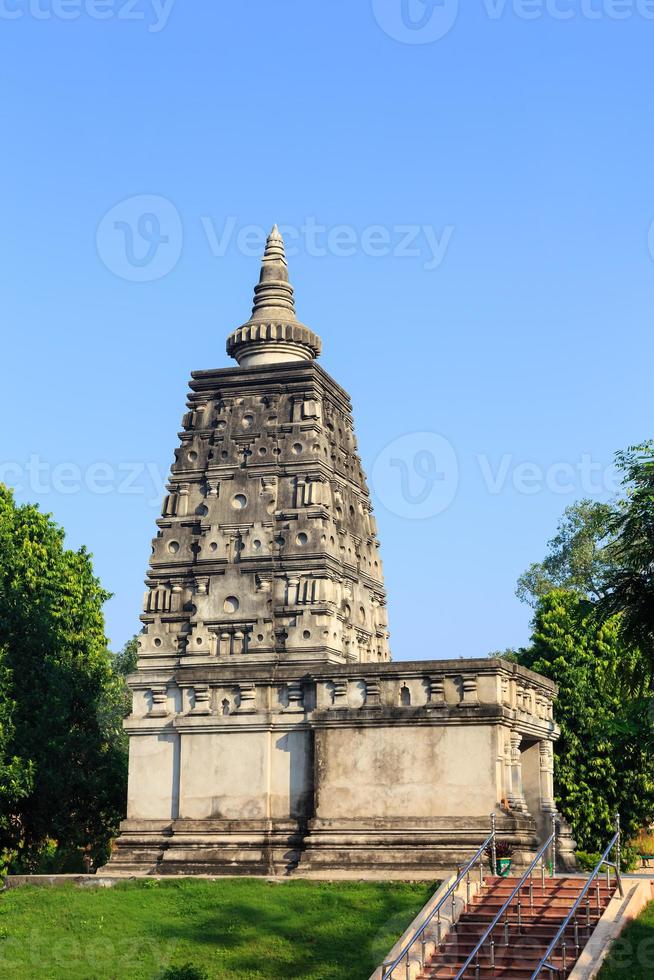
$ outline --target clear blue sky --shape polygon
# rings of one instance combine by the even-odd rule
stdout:
[[[515,578],[544,548],[564,507],[582,495],[603,496],[614,450],[652,435],[652,330],[654,266],[647,239],[654,214],[652,61],[654,13],[644,0],[550,0],[540,5],[481,0],[422,4],[422,0],[245,0],[237,4],[92,0],[0,0],[3,232],[1,236],[3,476],[65,525],[70,546],[88,545],[105,587],[115,594],[106,609],[110,640],[116,648],[136,630],[162,481],[173,458],[190,370],[226,366],[225,336],[248,317],[259,264],[247,226],[288,225],[295,244],[290,264],[300,318],[324,338],[323,365],[353,396],[360,450],[372,480],[388,588],[392,649],[396,659],[477,655],[528,640],[530,612],[514,598]]]

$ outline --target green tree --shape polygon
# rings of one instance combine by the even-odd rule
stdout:
[[[619,616],[601,620],[593,603],[574,591],[553,590],[539,600],[534,620],[532,646],[518,653],[522,664],[554,680],[560,686],[554,714],[562,732],[555,751],[555,788],[559,807],[572,827],[580,849],[595,851],[609,837],[614,814],[619,811],[628,837],[654,819],[654,758],[641,736],[648,719],[640,716],[652,691],[643,666],[643,657],[636,649],[625,645]],[[634,680],[639,677],[638,690],[634,691]]]
[[[17,506],[10,491],[0,484],[0,635],[4,644],[3,687],[10,718],[3,752],[5,760],[26,760],[21,793],[3,813],[0,838],[1,847],[20,851],[23,868],[37,867],[41,854],[52,839],[72,852],[88,846],[96,860],[102,859],[122,811],[126,779],[124,752],[117,742],[113,713],[107,707],[120,693],[106,644],[102,606],[108,596],[93,573],[91,557],[83,547],[78,552],[64,548],[64,531],[33,505]]]
[[[126,642],[120,652],[110,654],[113,674],[113,682],[105,697],[105,727],[107,731],[112,733],[111,737],[116,749],[122,753],[125,771],[127,770],[128,760],[129,740],[123,728],[123,720],[131,712],[132,702],[132,694],[127,685],[126,679],[128,674],[136,670],[138,657],[138,641],[136,636]]]
[[[585,499],[566,508],[555,535],[548,543],[548,551],[544,560],[533,564],[519,577],[516,595],[522,600],[536,607],[541,598],[554,589],[563,588],[598,601],[605,594],[607,581],[614,567],[611,545],[613,510],[610,505]]]
[[[12,671],[7,665],[7,654],[5,648],[0,648],[0,840],[12,834],[18,825],[18,808],[21,800],[27,796],[33,785],[33,766],[30,761],[13,754],[13,743],[15,731],[14,718],[16,705],[12,695]],[[3,870],[7,854],[2,854],[0,861],[0,870]]]
[[[608,617],[620,612],[623,634],[626,642],[641,649],[646,656],[650,673],[654,675],[654,442],[650,441],[617,454],[617,463],[623,474],[623,483],[626,492],[624,497],[612,511],[608,527],[613,541],[610,547],[611,567],[607,575],[604,594],[600,597],[599,608],[602,615]]]

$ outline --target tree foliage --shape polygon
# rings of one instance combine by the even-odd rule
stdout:
[[[619,811],[629,835],[654,819],[654,444],[650,442],[617,454],[617,464],[623,475],[624,493],[611,505],[584,500],[566,509],[544,560],[531,566],[518,581],[518,596],[535,606],[532,647],[518,652],[518,661],[554,679],[560,687],[555,714],[563,732],[555,750],[556,795],[582,849],[595,850],[609,832],[613,813]]]
[[[609,525],[611,537],[611,569],[605,583],[605,590],[599,604],[600,611],[606,618],[620,612],[622,630],[626,642],[641,649],[647,658],[650,673],[654,674],[654,442],[650,441],[617,454],[617,461],[624,478],[625,495],[611,514]]]
[[[117,740],[117,719],[123,704],[122,680],[115,675],[106,643],[102,606],[108,596],[93,573],[91,557],[83,547],[78,552],[64,548],[64,531],[32,505],[17,506],[10,491],[0,484],[0,635],[4,647],[0,675],[0,770],[3,774],[1,847],[18,852],[23,868],[37,867],[40,855],[52,840],[62,843],[69,849],[90,848],[99,861],[121,814],[125,791],[126,771],[124,750]]]
[[[519,577],[516,595],[523,601],[536,606],[541,598],[554,589],[563,588],[597,601],[605,594],[606,582],[613,567],[613,560],[610,547],[613,510],[610,505],[585,499],[566,508],[555,535],[548,543],[548,551],[544,560],[533,564]]]
[[[594,604],[572,590],[558,590],[550,592],[539,600],[534,620],[532,646],[519,654],[522,664],[554,680],[560,686],[554,714],[562,732],[555,751],[555,788],[559,807],[571,825],[579,848],[596,852],[609,837],[615,812],[620,813],[627,836],[631,836],[654,819],[654,757],[641,734],[648,724],[647,711],[653,691],[643,666],[643,657],[636,649],[625,645],[619,615],[602,621]],[[639,678],[639,690],[633,691],[633,678]]]

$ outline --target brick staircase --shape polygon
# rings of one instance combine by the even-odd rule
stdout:
[[[532,902],[528,882],[520,891],[520,927],[518,927],[518,894],[509,907],[508,947],[503,919],[494,929],[495,949],[495,966],[491,967],[490,944],[486,943],[479,954],[479,972],[475,968],[475,961],[466,969],[465,979],[504,977],[513,980],[529,980],[552,939],[586,883],[586,878],[565,877],[545,878],[544,887],[540,877],[534,876]],[[421,980],[444,980],[455,976],[518,882],[519,878],[488,878],[480,893],[472,899],[453,931],[449,933],[420,975]],[[577,914],[579,948],[583,949],[615,890],[603,880],[599,884],[599,913],[597,883],[594,883],[588,896],[590,900],[590,915],[588,921],[585,899]],[[574,927],[571,923],[566,932],[566,968],[564,972],[560,951],[550,961],[561,970],[560,977],[568,976],[577,958]],[[540,976],[551,980],[551,972],[543,970]]]

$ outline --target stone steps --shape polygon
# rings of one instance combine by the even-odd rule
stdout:
[[[509,927],[508,933],[509,945],[505,946],[505,928],[502,920],[494,930],[495,946],[493,967],[488,942],[480,952],[478,972],[474,962],[466,971],[464,979],[500,977],[529,980],[565,917],[582,891],[587,879],[570,877],[547,879],[543,888],[542,881],[534,879],[532,899],[530,901],[528,884],[520,891],[521,925],[517,921],[518,895],[513,899],[508,909]],[[516,885],[519,878],[496,879],[488,879],[481,892],[472,899],[453,931],[448,934],[421,974],[419,980],[444,980],[455,976]],[[585,901],[579,911],[578,927],[579,954],[584,947],[614,892],[604,881],[599,888],[600,909],[598,914],[596,888],[591,889],[590,920],[587,926]],[[566,927],[566,969],[564,973],[560,948],[550,961],[561,970],[560,976],[568,976],[577,958],[574,925]],[[549,978],[549,971],[541,975]]]

